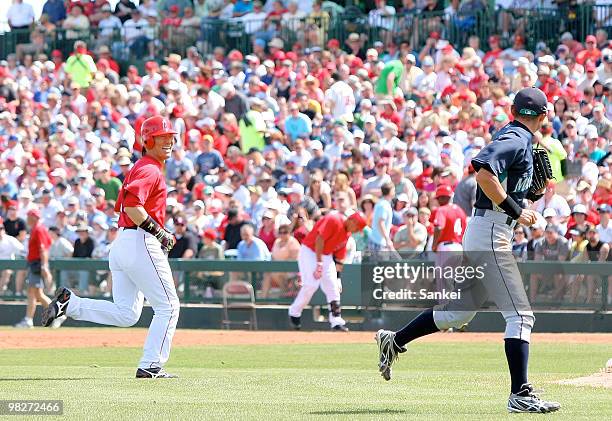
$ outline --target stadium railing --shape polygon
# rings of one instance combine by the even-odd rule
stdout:
[[[470,35],[477,35],[481,41],[481,48],[487,49],[486,40],[490,34],[514,33],[517,29],[522,29],[526,42],[526,48],[533,51],[538,42],[544,42],[551,49],[555,48],[561,33],[569,31],[579,40],[599,29],[612,30],[612,5],[583,4],[573,7],[526,9],[493,9],[489,8],[472,13],[449,16],[443,12],[419,13],[374,19],[354,8],[346,8],[343,13],[334,12],[323,18],[308,18],[274,22],[253,20],[246,22],[238,19],[224,20],[209,18],[202,19],[199,27],[169,27],[159,26],[146,29],[149,38],[155,43],[156,59],[161,59],[171,52],[183,55],[188,47],[196,45],[203,54],[210,54],[215,46],[224,46],[227,50],[235,48],[244,53],[251,53],[253,38],[261,38],[268,41],[274,36],[285,40],[285,50],[289,50],[297,40],[305,47],[324,46],[329,39],[338,39],[342,46],[350,33],[362,34],[367,48],[377,41],[396,41],[409,40],[415,49],[421,49],[431,32],[436,31],[455,45],[466,45]],[[59,28],[47,37],[44,48],[47,54],[54,49],[60,49],[66,57],[72,50],[72,43],[78,38],[85,40],[92,51],[102,44],[109,46],[115,59],[132,64],[140,62],[145,58],[136,56],[130,42],[126,41],[124,31],[103,34],[95,28],[77,33]],[[29,38],[29,30],[0,32],[0,58],[5,59],[8,54],[14,53],[18,42]],[[508,37],[501,39],[503,47],[511,45],[512,40]]]
[[[252,284],[256,292],[258,304],[289,304],[298,290],[297,281],[298,266],[296,261],[250,261],[228,260],[171,259],[170,264],[179,282],[179,295],[183,303],[219,303],[223,283],[234,277],[246,280]],[[567,301],[556,302],[549,298],[540,298],[533,304],[534,308],[554,310],[559,309],[578,309],[588,311],[607,311],[609,307],[608,299],[609,277],[612,277],[612,264],[605,262],[592,262],[586,263],[529,261],[518,263],[525,285],[529,285],[529,274],[535,274],[550,275],[560,274],[565,275],[569,285],[569,275],[591,275],[597,278],[597,292],[594,303],[575,303]],[[108,275],[108,261],[103,259],[89,259],[70,258],[51,260],[50,265],[55,286],[59,286],[60,280],[69,280],[69,274],[75,271],[86,271],[90,273],[89,279],[97,285]],[[346,264],[341,277],[343,286],[342,299],[343,305],[361,307],[370,306],[363,297],[368,293],[368,280],[363,280],[362,264]],[[262,297],[262,288],[264,277],[272,273],[285,274],[290,288],[272,291],[268,297]],[[0,272],[7,270],[17,271],[26,269],[26,260],[0,260]],[[311,303],[315,305],[325,305],[325,298],[319,290]],[[0,299],[9,300],[23,300],[23,297],[4,294]],[[425,301],[412,301],[412,306],[424,307],[433,303]],[[207,286],[214,284],[214,294],[206,296]],[[424,265],[421,260],[412,262],[416,265]],[[386,307],[398,304],[387,302]],[[97,298],[106,298],[98,292]],[[434,262],[425,262],[426,267]],[[76,284],[68,284],[70,288]]]

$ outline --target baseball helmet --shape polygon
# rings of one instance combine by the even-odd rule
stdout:
[[[171,123],[166,119],[160,116],[153,116],[146,119],[142,124],[141,135],[144,145],[146,149],[152,149],[154,146],[154,137],[169,134],[178,134],[172,127]]]

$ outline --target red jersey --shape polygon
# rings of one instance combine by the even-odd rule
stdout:
[[[49,233],[46,227],[42,223],[38,222],[31,230],[30,236],[28,244],[28,250],[27,261],[30,262],[39,261],[41,258],[41,252],[40,254],[41,247],[47,250],[51,247],[52,240]]]
[[[317,236],[321,235],[324,240],[324,246],[322,254],[327,255],[333,254],[337,259],[343,259],[346,252],[346,244],[351,233],[347,231],[344,226],[345,217],[338,212],[331,212],[318,220],[311,231],[307,235],[301,243],[315,252],[315,245]]]
[[[439,228],[441,231],[438,239],[438,243],[450,242],[457,243],[461,243],[466,226],[466,214],[457,204],[448,204],[447,205],[441,206],[437,209],[433,223],[435,227]]]
[[[115,207],[115,211],[120,213],[118,227],[131,227],[136,226],[123,210],[124,207],[129,207],[142,206],[150,217],[157,222],[160,226],[164,226],[165,219],[167,192],[165,178],[162,172],[162,163],[151,157],[146,155],[138,160],[132,169],[128,172],[118,197]]]

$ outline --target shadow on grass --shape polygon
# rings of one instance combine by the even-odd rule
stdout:
[[[319,411],[309,412],[310,415],[382,415],[387,414],[391,415],[396,414],[403,414],[408,413],[404,410],[386,409],[349,409],[345,410],[341,410]]]
[[[0,378],[0,382],[21,381],[42,381],[40,380],[49,381],[71,381],[88,380],[92,380],[95,378],[70,378],[64,377],[60,378],[38,377],[39,378],[32,377],[28,377],[26,378]]]

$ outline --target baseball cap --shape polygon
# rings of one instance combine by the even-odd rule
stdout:
[[[612,212],[612,209],[610,205],[606,204],[602,204],[598,209],[598,212],[603,213],[608,213]]]
[[[545,230],[547,232],[553,232],[558,233],[560,232],[558,227],[556,225],[552,224],[547,224]]]
[[[446,185],[441,185],[437,187],[435,197],[437,198],[447,196],[445,197],[450,197],[452,194],[452,190],[450,186]]]
[[[311,149],[314,150],[323,150],[322,143],[318,140],[313,140],[310,144]]]
[[[544,218],[550,217],[554,217],[556,216],[556,212],[554,209],[550,208],[546,208],[545,210],[544,208],[543,214],[542,214]]]
[[[593,35],[588,35],[585,40],[586,44],[587,43],[591,42],[596,43],[597,41],[596,37]]]
[[[583,204],[575,204],[572,210],[572,214],[580,213],[581,214],[587,214],[587,210],[585,205]]]
[[[197,207],[201,209],[204,209],[205,207],[205,205],[203,201],[201,200],[197,200],[193,202],[193,206],[194,208]]]
[[[40,218],[41,216],[40,212],[38,208],[32,208],[27,212],[27,216],[36,217],[36,218]]]
[[[517,93],[514,99],[514,103],[513,104],[519,115],[523,115],[536,116],[547,113],[547,99],[545,94],[538,88],[524,88]]]
[[[367,224],[366,220],[361,212],[355,212],[349,216],[348,219],[356,222],[359,230],[363,230]]]
[[[397,196],[397,201],[402,202],[409,203],[409,199],[407,194],[406,193],[402,193]]]
[[[403,213],[404,216],[408,215],[413,216],[418,215],[418,209],[415,207],[409,207],[405,209]]]
[[[215,230],[211,228],[209,228],[203,231],[203,237],[213,239],[211,240],[215,240],[217,238],[217,234]]]

